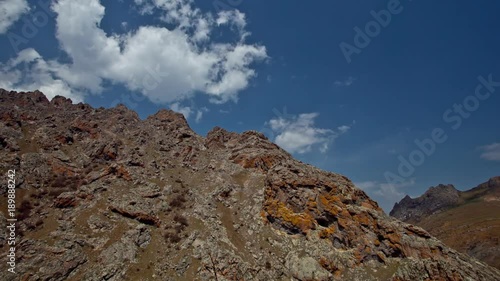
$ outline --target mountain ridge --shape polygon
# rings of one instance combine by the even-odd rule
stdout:
[[[143,120],[134,112],[122,105],[108,109],[95,109],[85,103],[72,104],[71,100],[58,96],[50,101],[40,92],[20,93],[0,90],[0,144],[3,149],[0,170],[16,169],[19,219],[18,268],[19,276],[26,280],[50,279],[57,280],[365,280],[496,280],[500,275],[500,271],[449,248],[421,228],[401,222],[385,214],[379,206],[345,176],[325,171],[299,161],[258,132],[250,131],[237,134],[215,126],[204,138],[192,131],[182,114],[163,109]],[[2,255],[0,267],[4,270],[6,257]],[[15,280],[18,276],[8,276],[9,280]],[[0,237],[3,246],[7,237]],[[0,192],[5,198],[6,192],[3,188]]]
[[[500,268],[500,247],[499,243],[500,233],[500,177],[496,176],[468,190],[462,191],[456,190],[453,185],[439,185],[428,190],[421,196],[413,199],[407,196],[393,206],[390,215],[409,223],[422,227],[451,247],[475,257],[495,267]]]

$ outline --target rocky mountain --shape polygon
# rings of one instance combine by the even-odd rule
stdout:
[[[417,198],[413,199],[407,195],[398,203],[396,203],[390,213],[390,215],[407,222],[412,223],[416,223],[420,221],[424,218],[456,206],[464,202],[460,195],[460,191],[456,190],[454,186],[450,184],[446,185],[441,184],[437,186],[429,188],[423,195]]]
[[[260,133],[253,131],[237,134],[215,127],[205,138],[193,132],[181,114],[163,109],[144,120],[123,105],[108,109],[92,107],[86,104],[75,104],[63,97],[56,97],[50,101],[40,92],[19,93],[0,90],[0,136],[1,154],[0,169],[3,175],[15,168],[17,216],[16,231],[16,274],[8,273],[7,254],[0,256],[0,270],[6,280],[500,280],[500,271],[448,247],[421,228],[400,221],[387,215],[345,176],[324,171],[296,160]],[[2,184],[0,228],[6,229],[7,185]],[[0,232],[1,252],[7,253],[7,233]]]
[[[495,177],[467,191],[457,191],[453,185],[439,185],[431,188],[421,196],[413,199],[407,196],[394,206],[389,214],[403,221],[422,227],[451,247],[481,260],[500,269],[500,177]]]

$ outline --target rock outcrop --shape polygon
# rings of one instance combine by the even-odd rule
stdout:
[[[390,215],[407,222],[414,223],[419,221],[423,218],[456,206],[464,202],[460,195],[460,193],[453,185],[449,184],[447,185],[441,184],[434,187],[430,187],[423,195],[417,198],[413,199],[407,195],[398,203],[396,203],[390,213]]]
[[[321,170],[296,160],[260,133],[253,131],[236,134],[215,127],[205,138],[193,132],[182,115],[164,109],[142,121],[133,111],[121,105],[111,109],[93,108],[86,104],[73,104],[67,99],[58,96],[49,102],[41,92],[19,93],[0,90],[0,118],[1,172],[16,169],[18,212],[17,262],[15,275],[4,274],[6,280],[440,280],[499,280],[500,271],[448,247],[421,228],[404,223],[385,214],[379,206],[345,176]],[[1,213],[5,218],[6,190],[2,189]],[[6,272],[6,255],[0,257],[0,270]]]
[[[408,196],[395,205],[390,214],[403,221],[415,224],[424,228],[451,247],[485,262],[500,269],[500,177],[494,177],[472,189],[465,191],[458,191],[451,185],[440,185],[436,187],[432,187],[420,197],[412,199]]]

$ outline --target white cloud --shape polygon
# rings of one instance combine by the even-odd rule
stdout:
[[[416,183],[414,178],[409,180],[409,181],[397,184],[385,183],[374,181],[370,181],[360,182],[354,183],[357,187],[365,191],[370,197],[378,202],[386,211],[390,211],[394,204],[399,201],[404,197],[406,193],[401,190],[403,189],[414,186]]]
[[[155,7],[146,0],[134,0],[135,4],[139,6],[140,7],[139,12],[142,15],[152,15]]]
[[[25,13],[29,11],[29,7],[26,0],[2,0],[0,3],[0,34],[6,33],[11,26]]]
[[[355,183],[356,186],[361,189],[365,191],[371,190],[377,187],[378,185],[379,184],[375,181],[367,181],[363,182]]]
[[[211,25],[213,25],[213,20],[210,14],[204,14],[198,9],[193,7],[193,0],[142,0],[140,1],[136,1],[136,3],[150,10],[152,7],[160,10],[161,15],[160,19],[170,24],[176,24],[178,29],[183,31],[185,33],[190,33],[192,41],[203,41],[209,39],[209,34],[211,30]]]
[[[66,82],[55,75],[61,65],[53,61],[46,61],[33,49],[25,49],[19,53],[17,57],[4,64],[0,64],[0,88],[19,91],[28,91],[39,90],[45,93],[48,98],[50,99],[57,95],[63,95],[72,99],[75,103],[83,101],[84,94],[80,91],[72,87]]]
[[[494,143],[492,144],[479,147],[480,150],[484,152],[479,156],[483,159],[493,161],[500,161],[500,143]]]
[[[123,34],[106,34],[100,27],[100,23],[105,14],[105,9],[98,0],[61,0],[53,3],[52,8],[57,13],[56,24],[56,36],[62,49],[70,57],[70,63],[46,62],[52,66],[48,70],[53,79],[72,89],[74,94],[86,92],[99,93],[103,92],[103,82],[108,81],[114,84],[123,84],[130,90],[140,92],[156,103],[174,103],[190,97],[196,93],[208,94],[213,103],[223,103],[231,100],[236,101],[239,92],[248,87],[250,81],[257,73],[250,67],[253,63],[268,58],[265,46],[244,43],[244,31],[237,42],[211,42],[210,34],[219,25],[210,13],[205,14],[193,7],[193,0],[135,0],[136,5],[161,14],[161,19],[169,23],[169,28],[158,26],[142,26]],[[244,15],[238,12],[231,16],[224,16],[239,27],[244,28]],[[9,71],[2,69],[0,75],[5,77],[15,75],[17,70],[11,67]],[[27,86],[20,78],[13,86],[23,88]],[[150,14],[143,9],[143,14]],[[38,59],[43,62],[43,58]]]
[[[200,122],[203,116],[203,114],[209,111],[208,108],[204,107],[199,110],[198,110],[196,115],[195,122],[198,123]]]
[[[179,105],[181,104],[177,102],[176,103],[170,104],[170,109],[174,111],[178,112],[184,115],[185,118],[188,119],[193,115],[191,114],[196,114],[194,118],[196,123],[200,122],[203,116],[203,114],[209,111],[208,108],[204,107],[198,110],[193,109],[192,107]]]
[[[348,78],[342,81],[338,80],[334,82],[334,85],[339,87],[342,86],[347,87],[352,85],[356,79],[355,77],[349,76]]]
[[[397,200],[402,198],[403,196],[404,198],[404,193],[400,191],[401,186],[395,184],[391,184],[385,183],[379,185],[378,190],[375,191],[375,194],[384,197],[388,199],[393,199]]]
[[[246,22],[245,14],[237,10],[231,10],[229,11],[222,11],[218,13],[218,17],[216,21],[216,22],[218,26],[225,25],[229,25],[237,28],[239,32],[242,39],[245,39],[248,35],[249,37],[250,33],[246,31],[245,32]]]
[[[218,16],[217,21],[216,21],[218,25],[231,24],[237,25],[236,26],[240,29],[244,29],[246,25],[246,23],[245,14],[244,14],[237,10],[229,10],[227,11],[223,11],[219,12]]]
[[[179,113],[183,114],[186,119],[188,119],[192,112],[191,108],[189,107],[183,107],[178,103],[174,103],[170,105],[171,110],[172,110]]]
[[[316,145],[321,153],[325,153],[328,149],[330,144],[341,134],[347,132],[347,129],[336,131],[330,129],[326,129],[315,127],[314,120],[319,114],[317,113],[308,113],[297,116],[280,117],[272,119],[267,123],[276,135],[274,142],[284,149],[291,153],[297,153],[302,154],[311,151]]]
[[[339,126],[337,129],[342,133],[344,133],[348,131],[351,127],[346,125],[341,125],[343,126]]]

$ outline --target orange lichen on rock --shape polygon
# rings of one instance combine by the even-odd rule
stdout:
[[[320,200],[323,210],[324,210],[328,212],[332,215],[334,216],[338,215],[339,211],[337,205],[340,201],[340,197],[328,194],[320,195]]]
[[[355,221],[366,227],[371,226],[372,226],[373,228],[374,224],[373,218],[366,213],[360,213],[355,215],[354,214],[353,218]]]
[[[343,229],[345,229],[349,227],[349,225],[350,221],[344,218],[340,217],[337,220],[339,226]]]
[[[261,217],[265,220],[267,221],[267,219],[266,212],[262,210],[260,213]]]
[[[363,201],[361,204],[362,207],[373,210],[381,210],[375,202],[375,204],[370,200],[365,200],[367,201]]]
[[[320,215],[321,213],[319,209],[318,208],[318,204],[314,197],[310,197],[306,205],[308,211],[317,215]]]
[[[274,157],[270,155],[258,156],[252,157],[248,155],[239,155],[233,159],[233,163],[241,165],[244,168],[256,168],[261,170],[266,171],[273,167],[279,160]]]
[[[356,260],[356,264],[360,264],[366,261],[366,258],[371,256],[373,252],[373,250],[370,246],[366,245],[361,245],[354,249],[354,250],[353,254]]]
[[[342,273],[338,266],[332,261],[324,257],[321,257],[319,260],[319,264],[325,269],[331,273],[337,278],[340,277],[341,273]]]
[[[401,236],[395,233],[390,233],[386,235],[386,236],[390,242],[391,242],[395,244],[400,244],[401,242]]]
[[[318,235],[320,239],[326,239],[330,237],[335,231],[335,226],[332,225],[327,228],[321,230]]]
[[[290,229],[300,230],[304,235],[308,231],[315,228],[315,221],[313,217],[308,213],[296,213],[286,206],[286,204],[280,201],[272,199],[267,201],[265,205],[264,211],[267,212],[268,221],[277,220],[281,221],[283,227]],[[268,218],[271,217],[271,219]]]

